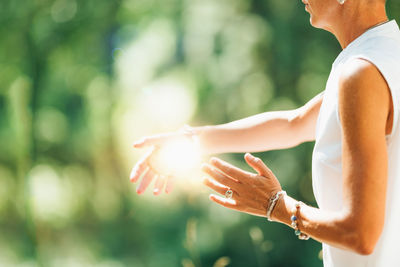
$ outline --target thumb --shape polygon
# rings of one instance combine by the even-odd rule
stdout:
[[[154,145],[156,144],[155,138],[149,137],[145,137],[139,140],[134,142],[133,145],[134,148],[142,148]]]
[[[255,157],[249,153],[246,153],[245,155],[245,159],[249,166],[256,170],[258,174],[262,176],[268,177],[270,176],[272,172],[270,170],[264,163],[260,158]]]
[[[133,147],[136,148],[142,148],[150,146],[157,146],[161,145],[165,142],[173,139],[179,137],[180,135],[176,133],[163,133],[165,134],[160,134],[143,137],[143,138],[133,143]]]

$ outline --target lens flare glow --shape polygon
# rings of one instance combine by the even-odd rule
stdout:
[[[162,146],[159,151],[155,161],[156,168],[161,174],[166,175],[172,175],[178,177],[187,176],[194,173],[199,167],[201,162],[201,153],[200,148],[197,141],[190,137],[184,137],[169,142]]]

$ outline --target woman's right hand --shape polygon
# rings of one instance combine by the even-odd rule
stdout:
[[[160,195],[164,190],[166,194],[170,193],[173,187],[174,170],[168,169],[171,166],[164,167],[161,161],[164,155],[163,150],[169,144],[182,140],[188,141],[192,142],[193,133],[190,131],[190,127],[187,126],[176,132],[154,135],[145,137],[137,141],[132,146],[137,149],[150,147],[152,149],[147,153],[136,163],[131,172],[130,177],[131,182],[135,183],[141,180],[136,189],[137,194],[143,194],[154,179],[155,181],[153,195]]]
[[[160,195],[164,189],[167,194],[171,192],[173,184],[171,177],[159,174],[151,165],[151,161],[152,163],[156,157],[157,153],[160,146],[169,139],[173,138],[173,134],[162,134],[160,135],[149,136],[141,139],[133,144],[133,147],[138,149],[142,148],[151,147],[153,148],[141,158],[134,166],[131,172],[130,177],[130,181],[133,183],[137,183],[142,176],[142,178],[139,184],[136,189],[136,193],[140,194],[144,193],[149,186],[152,181],[155,180],[155,183],[153,193],[155,195]]]

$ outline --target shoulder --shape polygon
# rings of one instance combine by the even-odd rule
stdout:
[[[385,125],[390,109],[390,103],[391,99],[390,90],[386,81],[377,67],[372,62],[362,59],[352,59],[344,65],[339,77],[339,114],[344,125],[346,124],[352,128],[357,124],[366,122],[367,121],[382,122],[382,126]]]
[[[381,98],[387,98],[388,95],[390,95],[390,90],[387,83],[385,79],[379,70],[374,64],[367,60],[357,58],[351,60],[344,65],[340,74],[339,79],[339,98],[346,97],[355,97],[370,98],[374,96]]]
[[[349,60],[343,67],[339,77],[339,82],[340,88],[345,87],[349,87],[353,88],[356,86],[369,85],[368,87],[375,84],[376,82],[378,86],[388,87],[385,80],[381,73],[375,65],[369,61],[364,59],[358,58],[354,58],[356,59]],[[372,81],[374,84],[370,84]]]

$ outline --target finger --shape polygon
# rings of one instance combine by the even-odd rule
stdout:
[[[215,180],[222,185],[226,186],[233,189],[237,188],[238,184],[239,183],[226,175],[222,173],[210,165],[208,164],[203,164],[202,169],[203,171],[209,175]]]
[[[149,146],[156,146],[165,141],[173,138],[177,136],[177,134],[175,133],[164,133],[166,134],[161,134],[149,136],[142,138],[139,140],[134,142],[133,145],[134,148],[141,148]]]
[[[161,175],[157,175],[157,180],[156,178],[155,186],[153,192],[153,194],[157,196],[158,195],[160,195],[164,188],[166,180],[166,177]]]
[[[231,177],[238,180],[245,180],[254,175],[255,174],[244,171],[236,167],[229,163],[215,157],[214,157],[210,159],[210,163],[219,170]]]
[[[226,191],[230,189],[231,188],[225,187],[227,186],[220,185],[216,183],[213,180],[206,178],[203,180],[203,184],[210,188],[216,192],[222,195],[225,195]],[[235,195],[236,191],[234,194]]]
[[[172,190],[174,186],[174,181],[172,176],[168,176],[167,178],[165,190],[165,193],[169,194]]]
[[[133,145],[134,148],[142,148],[148,146],[155,145],[155,138],[153,137],[146,137],[144,138],[143,138],[139,140],[134,142]]]
[[[255,170],[256,170],[259,175],[267,177],[270,177],[272,173],[271,171],[264,163],[260,158],[255,157],[249,153],[246,153],[245,155],[245,159],[249,166],[250,166]]]
[[[149,166],[148,165],[148,160],[152,154],[155,150],[156,149],[153,149],[146,154],[145,155],[141,160],[139,160],[132,170],[130,174],[130,181],[133,182],[137,182],[140,177],[146,170]]]
[[[148,167],[147,162],[143,161],[145,162],[141,162],[135,165],[131,172],[130,177],[130,181],[133,183],[137,182],[141,175],[146,171]]]
[[[218,204],[231,209],[238,210],[238,206],[236,201],[232,199],[228,199],[212,194],[209,197],[210,200],[213,201]]]
[[[156,175],[156,174],[152,169],[148,168],[148,170],[144,176],[143,177],[140,184],[139,185],[136,190],[138,194],[142,194],[147,188]]]

